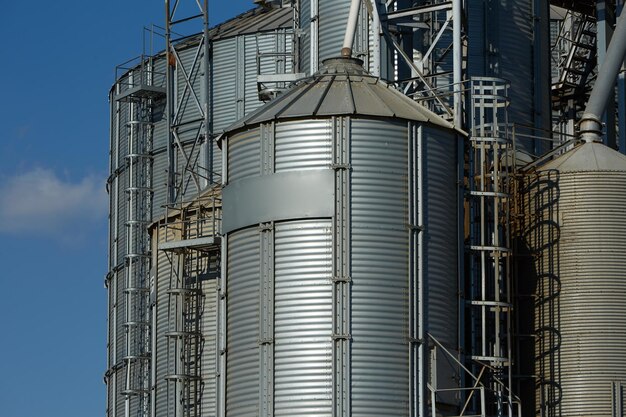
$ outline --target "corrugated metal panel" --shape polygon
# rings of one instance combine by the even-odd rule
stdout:
[[[275,416],[330,416],[332,401],[332,348],[330,336],[332,332],[332,251],[331,221],[313,220],[275,224],[275,321],[274,374]]]
[[[488,75],[485,60],[487,59],[485,53],[487,32],[485,20],[486,18],[486,2],[482,1],[474,1],[468,3],[466,7],[468,38],[468,64],[467,71],[469,76],[484,76]]]
[[[167,196],[167,181],[168,159],[166,148],[162,148],[154,153],[153,166],[153,176],[152,180],[154,192],[153,197],[153,219],[156,219],[165,214],[164,205],[166,204]]]
[[[539,73],[535,79],[534,69],[533,36],[534,29],[533,6],[533,0],[518,0],[509,2],[501,2],[498,10],[497,19],[499,23],[499,32],[493,40],[499,42],[499,62],[500,72],[494,75],[510,81],[511,85],[509,92],[511,100],[508,110],[510,122],[518,124],[534,125],[534,90],[539,87],[529,88],[536,81],[540,81]],[[527,146],[531,146],[530,142]]]
[[[336,1],[338,0],[319,0],[319,59],[320,65],[324,59],[340,56],[342,46],[345,33],[346,24],[351,2],[347,0]]]
[[[509,122],[534,126],[534,92],[540,85],[541,76],[534,73],[534,56],[533,45],[534,29],[533,0],[514,0],[505,2],[488,2],[478,1],[468,2],[468,72],[469,76],[491,76],[503,78],[511,82],[509,93],[511,103],[508,109]],[[530,140],[518,141],[518,146],[532,152],[532,144]],[[545,39],[545,46],[550,41]]]
[[[116,408],[116,415],[121,416],[125,415],[125,396],[120,393],[124,388],[125,380],[125,374],[123,369],[116,373],[116,385],[118,389]]]
[[[207,277],[202,284],[202,289],[204,297],[201,322],[203,339],[202,348],[202,374],[201,395],[200,397],[202,405],[200,415],[208,417],[214,417],[216,414],[216,374],[217,370],[216,363],[217,337],[217,280],[213,277]],[[216,270],[216,258],[212,257],[210,270]],[[209,260],[205,257],[203,263]]]
[[[218,145],[217,141],[214,139],[211,143],[211,153],[209,156],[213,162],[213,174],[214,172],[213,181],[216,183],[221,183],[222,171],[222,152]]]
[[[319,65],[325,59],[340,56],[350,5],[350,0],[319,0]],[[302,31],[301,41],[301,71],[310,75],[318,69],[310,69],[310,44],[311,18],[310,13],[312,0],[302,0],[301,5],[301,16],[300,23]],[[368,26],[363,24],[367,21],[365,7],[362,7],[353,50],[358,54],[368,52]],[[367,63],[367,56],[361,56],[357,58],[364,58]]]
[[[329,167],[331,163],[332,125],[331,120],[327,119],[303,120],[283,122],[276,125],[275,140],[275,171],[278,172],[294,170],[321,169]]]
[[[340,56],[350,5],[350,0],[319,0],[319,60],[320,66],[324,59]],[[310,44],[310,8],[311,0],[304,0],[301,4],[301,26],[303,30],[303,35],[301,39],[302,45],[303,71],[309,70]],[[362,17],[359,21],[359,25],[355,39],[354,50],[356,53],[367,52],[368,39],[365,34],[368,28],[363,26],[367,13],[364,8],[361,12]],[[359,58],[367,58],[360,55]],[[311,70],[309,73],[316,72]]]
[[[623,237],[626,233],[626,219],[623,214],[626,203],[626,162],[618,166],[606,167],[615,171],[562,172],[557,169],[546,170],[527,178],[523,196],[523,205],[527,221],[524,231],[524,239],[535,259],[534,265],[536,294],[534,316],[536,337],[535,354],[535,372],[538,376],[536,391],[536,409],[543,409],[544,415],[590,416],[612,416],[612,381],[626,381],[626,287],[625,273],[626,269],[626,242]],[[568,154],[560,159],[567,160]]]
[[[229,37],[265,31],[269,31],[281,28],[290,28],[292,25],[292,18],[293,12],[290,7],[283,7],[276,9],[270,9],[263,7],[257,7],[214,28],[210,32],[210,37],[214,39],[221,39],[225,37]]]
[[[125,295],[124,290],[126,287],[126,269],[123,269],[116,274],[117,286],[117,335],[116,339],[117,347],[117,356],[118,362],[121,362],[123,357],[126,355],[126,345],[125,328],[124,324],[126,320]]]
[[[257,413],[259,405],[259,294],[260,259],[260,249],[259,232],[255,226],[231,234],[228,239],[227,280],[228,303],[227,308],[227,350],[226,413],[229,417],[248,417]]]
[[[300,27],[302,31],[300,38],[300,48],[299,52],[300,60],[300,71],[308,75],[312,74],[310,67],[310,45],[311,41],[310,37],[311,11],[311,5],[310,0],[304,0],[300,2]]]
[[[258,74],[257,63],[257,51],[264,53],[275,52],[276,40],[274,34],[255,34],[245,36],[244,43],[245,45],[244,62],[239,64],[244,66],[244,87],[245,91],[244,104],[244,114],[247,114],[264,104],[258,100],[257,74]],[[273,74],[276,72],[269,72],[267,67],[270,62],[273,62],[273,58],[263,57],[260,61],[262,65],[261,69],[266,71],[269,74]]]
[[[235,98],[237,66],[237,56],[236,39],[227,39],[214,42],[213,47],[212,88],[213,116],[213,131],[218,133],[236,120],[236,102]]]
[[[229,139],[228,144],[228,181],[232,182],[243,178],[260,175],[261,164],[260,157],[260,146],[259,129],[255,128]]]
[[[458,345],[457,334],[458,318],[457,250],[458,245],[457,225],[456,220],[458,215],[456,157],[457,159],[457,144],[453,133],[425,126],[422,129],[423,141],[423,173],[423,203],[425,228],[423,232],[424,253],[427,260],[424,264],[427,290],[428,331],[450,349],[457,349]]]
[[[406,122],[387,120],[383,121],[353,119],[351,128],[352,176],[351,186],[352,262],[352,414],[360,416],[408,416],[409,364],[407,335],[408,323],[408,209],[407,194],[408,138]]]
[[[155,402],[156,410],[156,417],[159,417],[172,415],[173,405],[173,400],[168,398],[168,382],[164,379],[168,373],[168,338],[164,335],[168,332],[169,312],[169,301],[167,290],[170,285],[170,276],[172,268],[172,264],[166,253],[158,250],[156,270],[156,327],[152,329],[156,343],[156,352],[151,353],[156,362],[156,381],[153,382],[156,386],[156,398]],[[157,238],[159,243],[166,242],[165,228],[159,228],[157,233],[153,234],[153,239]],[[173,239],[173,235],[171,232],[167,238],[169,240]]]

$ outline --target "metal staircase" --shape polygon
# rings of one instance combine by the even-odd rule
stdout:
[[[552,87],[553,96],[557,102],[565,98],[576,98],[583,102],[587,99],[585,93],[592,73],[596,65],[596,23],[594,18],[571,11],[567,11],[561,25],[559,33],[553,46],[553,59],[555,63],[556,74],[553,78]]]

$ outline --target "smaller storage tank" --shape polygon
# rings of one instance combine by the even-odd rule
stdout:
[[[230,127],[222,140],[225,170],[223,231],[226,235],[222,310],[225,321],[222,340],[225,412],[229,416],[397,416],[423,415],[428,403],[426,382],[445,389],[457,384],[453,368],[437,374],[428,372],[428,332],[450,350],[457,350],[458,287],[457,283],[458,213],[457,151],[459,138],[452,125],[366,72],[358,59],[339,58],[326,60],[321,70],[263,108]]]
[[[535,414],[543,416],[622,416],[626,408],[623,387],[626,382],[626,238],[626,157],[600,143],[584,143],[525,176],[521,197],[524,219],[523,239],[533,257],[533,272],[519,277],[522,286],[534,287],[535,371]]]

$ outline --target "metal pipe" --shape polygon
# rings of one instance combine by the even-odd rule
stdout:
[[[462,81],[463,49],[462,40],[462,0],[453,0],[452,10],[453,12],[452,18],[453,30],[453,85],[454,97],[453,101],[454,115],[454,123],[456,128],[461,129],[462,127],[463,112],[462,105],[462,92],[463,88]]]
[[[602,124],[602,117],[608,101],[614,90],[614,86],[617,75],[624,61],[624,57],[626,53],[626,15],[622,12],[617,21],[616,27],[604,61],[600,68],[596,83],[590,97],[580,123],[580,137],[587,142],[597,142],[601,141]]]
[[[203,35],[204,47],[202,63],[205,65],[202,83],[203,81],[204,91],[202,96],[204,116],[204,142],[208,145],[203,154],[207,159],[205,168],[208,172],[205,173],[206,179],[202,188],[210,186],[214,183],[213,175],[214,171],[212,150],[213,152],[213,141],[211,124],[212,122],[211,118],[212,114],[211,109],[209,91],[211,91],[210,84],[210,67],[212,63],[210,51],[211,45],[209,35],[209,5],[208,0],[205,0],[203,4]]]
[[[381,41],[380,16],[378,12],[377,0],[369,0],[371,4],[373,10],[371,11],[372,21],[372,53],[371,60],[370,71],[374,76],[380,77],[381,71]]]
[[[424,229],[418,233],[417,239],[418,251],[417,255],[418,269],[418,286],[417,290],[418,314],[417,336],[419,344],[418,349],[418,412],[417,416],[422,415],[425,411],[426,401],[425,397],[426,391],[426,359],[427,337],[426,320],[425,316],[426,312],[426,308],[425,304],[426,300],[424,266]],[[423,229],[424,223],[424,159],[424,144],[423,129],[420,125],[418,129],[416,161],[417,163],[417,226]]]
[[[312,0],[310,6],[310,64],[309,73],[313,74],[317,72],[319,65],[319,0]]]
[[[341,51],[341,56],[349,58],[352,56],[352,48],[356,31],[361,3],[361,0],[352,0],[344,39],[343,47]]]

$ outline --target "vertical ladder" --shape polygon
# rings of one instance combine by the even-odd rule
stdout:
[[[511,392],[512,379],[511,370],[512,357],[511,328],[511,304],[509,223],[511,194],[510,187],[515,161],[512,143],[509,137],[507,117],[508,97],[508,84],[503,80],[487,77],[471,78],[470,87],[471,126],[469,165],[470,241],[468,247],[470,263],[469,312],[472,324],[471,347],[471,357],[476,374],[485,368],[489,370],[486,385],[489,389],[486,407],[488,415],[513,416],[516,401]],[[483,408],[486,404],[479,404],[475,408]]]
[[[200,416],[199,397],[200,391],[198,385],[201,381],[201,350],[202,334],[200,325],[201,315],[201,302],[203,295],[198,273],[195,269],[198,259],[193,249],[188,249],[182,245],[169,251],[168,257],[171,264],[169,286],[166,291],[168,298],[168,324],[165,336],[168,340],[167,357],[168,373],[165,377],[168,389],[168,398],[173,401],[172,408],[168,407],[174,413],[172,417]],[[185,209],[180,211],[181,218],[170,225],[174,227],[182,243],[190,231]]]
[[[200,417],[202,410],[203,390],[205,383],[202,365],[204,342],[202,327],[205,297],[202,286],[204,281],[212,272],[211,267],[219,257],[220,246],[218,217],[222,200],[211,195],[208,205],[200,198],[190,205],[178,204],[168,206],[164,228],[165,238],[158,248],[166,254],[170,263],[169,278],[169,285],[166,291],[168,299],[167,348],[167,388],[168,412],[170,417]]]
[[[125,260],[126,276],[124,291],[125,317],[126,354],[123,359],[125,366],[125,385],[122,392],[126,397],[126,416],[132,414],[145,416],[149,414],[150,373],[151,358],[150,353],[150,342],[151,334],[149,314],[150,305],[149,292],[150,244],[147,227],[151,219],[152,183],[152,123],[151,98],[140,93],[141,89],[133,89],[138,78],[140,85],[144,80],[144,73],[140,70],[130,75],[130,90],[134,90],[124,97],[128,102],[130,117],[126,127],[128,148],[125,158],[126,179],[127,219],[126,223],[127,235]]]

